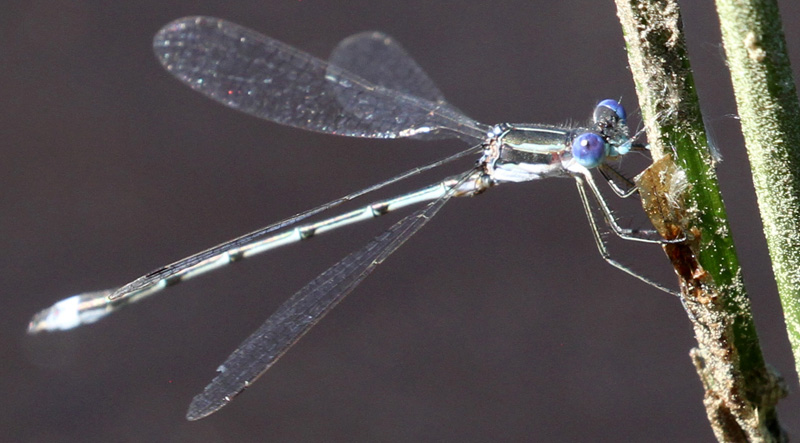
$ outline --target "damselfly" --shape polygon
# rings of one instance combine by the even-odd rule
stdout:
[[[667,292],[671,291],[625,267],[610,257],[598,229],[603,221],[623,239],[657,242],[650,232],[625,229],[618,224],[596,184],[589,169],[599,169],[621,198],[635,193],[635,187],[614,185],[610,177],[621,176],[607,163],[643,146],[632,143],[623,106],[613,100],[604,100],[595,107],[593,119],[586,127],[566,127],[536,124],[500,124],[491,126],[476,122],[451,105],[413,59],[389,36],[376,32],[356,34],[339,43],[328,63],[270,38],[221,19],[199,17],[176,20],[159,31],[154,40],[155,53],[168,71],[192,88],[232,108],[275,122],[303,129],[353,137],[437,139],[459,138],[473,145],[462,152],[402,174],[388,180],[157,269],[121,287],[71,296],[33,316],[28,332],[68,329],[95,321],[124,306],[140,300],[164,288],[241,259],[414,204],[430,202],[397,223],[363,247],[331,267],[291,297],[218,368],[219,375],[192,401],[186,417],[191,420],[202,418],[224,406],[274,364],[276,360],[388,256],[433,217],[450,198],[477,195],[498,184],[558,177],[574,177],[600,253],[610,264]],[[310,224],[300,221],[387,185],[468,155],[478,156],[475,167],[422,189]],[[597,219],[590,197],[596,202],[604,220]]]

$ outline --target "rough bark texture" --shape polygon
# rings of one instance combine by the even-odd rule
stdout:
[[[784,441],[785,435],[778,423],[774,405],[786,392],[780,377],[765,366],[757,336],[714,171],[714,162],[709,152],[683,34],[679,7],[676,1],[616,0],[628,50],[630,65],[636,84],[644,121],[655,162],[638,180],[645,208],[654,225],[670,243],[665,243],[664,249],[674,266],[680,282],[683,303],[693,325],[698,344],[690,353],[705,390],[704,401],[708,418],[719,441]]]

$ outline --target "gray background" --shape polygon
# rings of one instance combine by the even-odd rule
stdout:
[[[557,123],[588,118],[594,104],[605,97],[620,98],[635,115],[636,101],[612,1],[289,1],[154,1],[124,2],[42,0],[5,4],[0,19],[0,151],[0,272],[2,312],[0,355],[0,431],[6,441],[511,441],[709,441],[713,439],[703,411],[701,386],[688,357],[694,336],[679,302],[605,265],[595,249],[573,185],[564,179],[501,187],[476,198],[455,200],[342,303],[251,389],[222,411],[194,424],[183,419],[189,400],[213,377],[216,366],[284,300],[310,279],[397,219],[370,223],[255,259],[178,287],[94,325],[64,334],[24,335],[29,315],[70,294],[118,285],[166,263],[465,147],[458,141],[433,142],[357,140],[310,133],[261,121],[222,107],[183,86],[164,71],[151,53],[151,36],[167,22],[186,15],[214,15],[251,27],[324,58],[339,40],[355,32],[378,29],[395,36],[420,63],[455,105],[482,122],[517,121]],[[732,97],[711,2],[685,2],[685,23],[704,108],[725,160],[718,169],[766,358],[787,376],[792,391],[798,388],[758,216]],[[636,246],[627,261],[674,285],[668,264],[657,246]],[[783,0],[782,5],[792,57],[800,61],[799,5]],[[800,429],[797,396],[781,402],[780,417],[796,438]],[[388,192],[405,192],[442,175],[421,176]]]

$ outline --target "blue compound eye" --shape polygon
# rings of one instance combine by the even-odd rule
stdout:
[[[625,122],[627,115],[623,106],[615,100],[611,99],[607,99],[600,102],[596,107],[594,113],[594,121],[599,122],[610,119],[608,118],[614,116],[620,121]]]
[[[592,132],[587,132],[578,136],[573,140],[572,147],[572,155],[579,164],[587,168],[592,168],[597,166],[602,163],[606,156],[608,147],[604,139],[599,134]]]

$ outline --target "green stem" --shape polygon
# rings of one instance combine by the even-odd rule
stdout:
[[[716,0],[717,8],[720,17],[723,41],[730,70],[763,224],[784,313],[787,330],[794,354],[796,369],[800,373],[800,152],[800,108],[790,66],[778,8],[775,1]]]
[[[715,434],[720,441],[783,441],[785,436],[778,423],[774,405],[785,393],[780,377],[767,369],[760,348],[715,173],[713,160],[709,152],[698,99],[690,67],[677,0],[615,0],[622,25],[643,118],[655,163],[638,181],[645,208],[654,225],[669,242],[663,246],[678,275],[684,304],[694,327],[698,345],[690,354],[705,389],[704,405]]]

